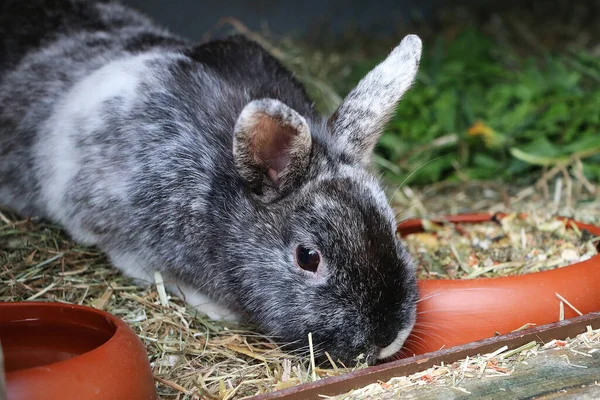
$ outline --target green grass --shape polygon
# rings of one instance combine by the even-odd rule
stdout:
[[[562,165],[581,168],[586,178],[594,183],[600,181],[600,55],[594,41],[579,45],[583,40],[573,37],[568,41],[552,38],[547,26],[554,24],[556,31],[586,34],[585,26],[572,20],[567,23],[534,19],[520,22],[510,15],[503,18],[502,29],[490,23],[464,23],[456,20],[434,32],[419,28],[402,30],[415,32],[423,36],[424,48],[420,72],[415,85],[405,96],[376,149],[376,160],[388,181],[393,184],[401,183],[407,175],[419,169],[409,180],[410,185],[424,185],[441,181],[496,180],[504,182],[530,182],[542,172],[543,167]],[[321,110],[327,113],[332,112],[346,93],[398,43],[403,34],[378,37],[355,33],[331,42],[320,37],[311,42],[286,38],[270,40],[270,49],[290,67],[306,85]],[[595,27],[587,35],[593,39]]]
[[[466,30],[452,41],[439,39],[429,47],[424,56],[417,84],[406,96],[380,142],[378,154],[393,167],[385,168],[388,178],[396,180],[419,167],[425,161],[435,159],[414,176],[416,183],[429,183],[447,179],[492,179],[501,178],[506,181],[529,175],[541,166],[567,162],[570,157],[584,158],[584,171],[588,179],[600,181],[600,59],[582,50],[556,55],[547,53],[522,57],[509,48],[497,52],[497,44],[476,30]]]

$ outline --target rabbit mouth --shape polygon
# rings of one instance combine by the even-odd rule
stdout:
[[[380,349],[377,355],[377,359],[382,360],[390,357],[397,353],[402,347],[405,341],[412,330],[412,326],[409,326],[399,331],[395,339],[392,343],[385,347]]]

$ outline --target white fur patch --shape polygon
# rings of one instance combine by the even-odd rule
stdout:
[[[240,322],[239,316],[230,310],[189,286],[184,284],[169,282],[169,275],[165,275],[165,288],[172,294],[179,297],[183,296],[187,304],[212,319],[217,321]],[[142,285],[150,285],[154,283],[154,279],[150,272],[153,268],[148,260],[140,260],[140,255],[143,252],[135,253],[112,252],[109,255],[112,264],[119,269]]]
[[[183,295],[187,304],[206,315],[212,320],[232,322],[240,322],[239,316],[222,305],[214,301],[207,296],[192,288],[186,285],[180,284],[167,284],[166,287],[172,294],[179,296]]]
[[[75,146],[76,140],[102,128],[104,123],[101,111],[104,104],[107,100],[118,97],[124,102],[124,107],[130,107],[135,100],[137,86],[147,70],[146,61],[159,57],[157,54],[150,53],[110,62],[77,83],[62,99],[55,107],[52,115],[44,125],[35,149],[36,157],[40,160],[39,165],[44,165],[46,169],[38,172],[41,184],[41,194],[49,216],[66,226],[76,239],[87,244],[95,244],[98,240],[93,234],[79,227],[70,220],[67,213],[68,207],[62,202],[71,180],[75,177],[81,166],[81,161],[86,155]],[[120,193],[126,192],[115,188]]]
[[[397,336],[395,340],[391,344],[384,348],[380,350],[378,355],[378,359],[385,359],[390,357],[397,353],[402,347],[407,338],[412,330],[413,325],[411,325],[399,331]]]
[[[139,284],[148,285],[154,281],[153,277],[149,271],[152,269],[149,266],[147,260],[140,260],[140,253],[134,253],[113,251],[109,253],[109,257],[112,264],[128,276],[136,280]]]

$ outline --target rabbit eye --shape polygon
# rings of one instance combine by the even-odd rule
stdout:
[[[302,269],[311,272],[316,272],[320,262],[320,255],[318,251],[304,247],[305,246],[298,246],[296,249],[296,257],[295,255],[297,265]]]

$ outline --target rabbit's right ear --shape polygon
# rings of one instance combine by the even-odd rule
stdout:
[[[372,152],[386,124],[394,113],[401,98],[413,83],[417,74],[422,48],[421,39],[415,35],[408,35],[401,42],[389,55],[386,59],[369,72],[347,96],[336,112],[331,117],[328,122],[331,133],[343,147],[346,158],[356,163],[364,165],[370,163]]]
[[[268,202],[280,197],[288,192],[304,174],[309,163],[312,141],[309,128],[305,119],[295,111],[278,100],[270,99],[253,100],[244,107],[235,125],[233,150],[236,167],[240,175],[255,194],[264,202]]]

